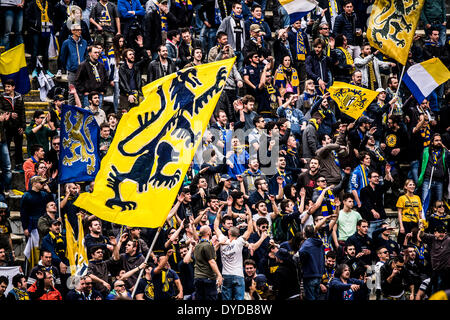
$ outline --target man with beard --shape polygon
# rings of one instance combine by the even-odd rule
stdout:
[[[376,248],[385,247],[388,251],[388,259],[390,255],[391,256],[400,256],[400,245],[389,237],[393,233],[394,227],[390,227],[388,223],[383,222],[379,228],[373,231],[372,235],[373,243],[373,247]]]
[[[112,252],[114,248],[109,239],[102,234],[102,224],[100,218],[93,217],[89,222],[88,228],[90,233],[85,236],[85,244],[87,251],[89,254],[88,258],[92,258],[90,252],[93,247],[98,247],[102,248],[105,252],[104,254],[104,258],[107,259],[111,256],[110,252]]]
[[[151,274],[152,281],[154,286],[154,301],[163,300],[169,300],[174,298],[178,300],[183,300],[183,288],[180,280],[177,274],[174,270],[170,268],[170,265],[168,261],[170,256],[173,254],[173,250],[171,249],[167,251],[166,255],[159,256],[158,261],[158,265],[152,269]],[[176,286],[178,293],[176,294],[175,290],[175,286]]]
[[[336,253],[333,251],[328,251],[325,257],[325,271],[322,277],[322,279],[320,285],[320,294],[318,300],[326,300],[328,294],[329,288],[329,284],[330,282],[334,277],[336,269]]]
[[[145,257],[142,254],[139,247],[139,242],[135,240],[128,240],[125,249],[125,253],[119,255],[118,249],[113,251],[113,260],[118,262],[120,266],[120,270],[124,270],[127,272],[140,267],[140,265],[145,261]],[[127,289],[129,289],[135,285],[138,276],[137,272],[131,275],[131,276],[124,280]],[[128,239],[128,234],[124,233],[120,238],[118,244],[119,249],[123,242]],[[167,251],[171,253],[171,250]]]
[[[104,95],[108,86],[108,79],[107,72],[103,64],[99,62],[99,57],[102,50],[96,46],[88,46],[88,58],[79,65],[77,71],[75,78],[75,85],[79,93],[83,96],[82,103],[83,107],[87,107],[89,104],[88,96],[92,91],[96,91],[99,98],[99,102],[98,106],[101,110]]]
[[[256,190],[252,193],[250,195],[248,201],[248,203],[254,211],[252,212],[256,212],[256,204],[260,201],[264,201],[266,204],[269,212],[273,212],[273,209],[271,203],[269,194],[269,190],[267,181],[263,178],[259,178],[255,180],[255,186]]]
[[[99,93],[95,91],[93,91],[89,93],[88,97],[89,105],[84,109],[89,110],[94,114],[94,117],[99,127],[102,123],[106,122],[106,115],[105,111],[100,108],[100,106],[101,102]]]
[[[168,51],[166,45],[160,45],[158,48],[158,57],[149,64],[147,72],[147,82],[150,83],[156,80],[172,73],[176,71],[176,66],[174,62],[170,59],[168,59]]]
[[[132,107],[139,105],[139,99],[142,95],[142,83],[141,74],[142,66],[147,64],[149,58],[146,51],[143,47],[143,42],[142,38],[138,38],[139,40],[138,44],[141,49],[140,55],[144,58],[137,62],[135,60],[135,51],[132,49],[126,49],[123,54],[125,61],[120,67],[118,72],[119,74],[120,102],[120,106],[124,109],[128,110]]]
[[[263,174],[259,168],[259,162],[257,158],[251,158],[248,165],[248,169],[244,171],[243,176],[246,193],[248,195],[252,193],[257,189],[255,184],[257,179],[261,178],[265,179],[265,175]]]
[[[337,267],[335,274],[335,277],[330,281],[329,290],[329,295],[328,300],[331,301],[358,300],[358,297],[362,298],[358,292],[366,286],[366,280],[359,280],[351,277],[350,268],[347,264],[342,264]]]
[[[442,200],[443,196],[443,189],[445,178],[448,173],[450,155],[448,150],[442,143],[441,135],[437,133],[433,135],[430,147],[424,148],[422,155],[421,167],[418,186],[422,186],[422,203],[424,203],[429,193],[431,193],[429,203],[431,204],[438,200]]]
[[[47,203],[46,208],[46,213],[42,216],[39,218],[38,223],[37,225],[40,239],[42,239],[47,235],[54,220],[58,219],[57,215],[58,209],[56,203],[53,201],[51,201]]]
[[[318,179],[319,175],[319,167],[320,169],[319,158],[315,157],[310,160],[309,165],[309,170],[300,174],[298,179],[297,182],[297,189],[300,190],[301,188],[305,188],[306,192],[306,198],[311,199],[315,188],[317,187],[316,180]]]
[[[372,239],[368,235],[368,221],[362,219],[357,222],[357,232],[346,240],[346,245],[354,244],[355,248],[357,257],[361,252],[362,253],[361,257],[361,261],[367,266],[371,265],[372,259],[371,259],[373,248],[373,243]]]
[[[269,181],[269,193],[276,196],[277,199],[280,200],[283,198],[283,188],[288,184],[292,184],[293,180],[291,172],[286,170],[286,160],[283,155],[279,155],[277,163],[276,172]]]

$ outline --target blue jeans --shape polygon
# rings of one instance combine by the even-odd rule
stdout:
[[[215,45],[217,29],[215,28],[209,28],[205,26],[207,25],[203,25],[203,26],[200,33],[199,40],[202,44],[203,48],[206,48],[206,52],[210,52],[208,51]]]
[[[114,82],[114,89],[113,100],[114,110],[117,115],[119,103],[120,90],[119,86],[119,82]]]
[[[286,27],[290,26],[290,19],[289,15],[286,10],[285,10],[283,6],[279,6],[278,11],[279,17],[280,15],[280,20],[282,28],[286,28]]]
[[[216,286],[216,281],[214,280],[209,279],[205,278],[196,278],[195,280],[194,278],[195,294],[195,300],[206,301],[213,301],[218,299],[217,287]]]
[[[419,168],[420,164],[419,160],[415,160],[410,163],[410,170],[408,173],[408,177],[409,179],[413,179],[414,182],[417,186],[419,175]]]
[[[245,286],[245,282],[244,277],[237,276],[233,275],[223,275],[222,296],[223,300],[244,300]]]
[[[305,300],[309,301],[313,301],[317,300],[320,294],[320,286],[321,278],[304,278],[303,280],[303,284],[305,292]]]
[[[82,101],[82,107],[84,108],[89,106],[89,102],[88,97],[90,95],[83,95],[82,99],[81,103]],[[102,109],[103,99],[103,94],[99,94],[100,103],[99,108]]]
[[[1,175],[2,175],[0,192],[5,191],[9,191],[11,188],[12,175],[11,168],[11,164],[9,152],[8,147],[8,145],[5,140],[5,142],[0,143],[0,164],[2,172]]]
[[[384,220],[381,219],[379,220],[370,221],[368,231],[368,235],[371,239],[373,233],[376,229],[380,228],[380,227],[384,221]]]
[[[431,208],[435,201],[440,200],[442,200],[443,196],[443,183],[441,182],[433,181],[431,182],[431,186],[429,189],[430,181],[428,180],[424,180],[422,186],[422,195],[421,200],[423,205],[427,196],[429,192],[431,192],[430,197],[429,207],[427,208]]]
[[[23,9],[19,8],[11,7],[12,8],[6,7],[4,8],[8,8],[4,11],[4,20],[3,24],[4,30],[4,34],[1,40],[2,45],[5,46],[5,50],[9,50],[11,48],[23,43],[22,31],[23,21]],[[10,36],[11,32],[14,32],[14,41],[11,41]]]
[[[194,8],[195,16],[191,24],[194,30],[195,34],[200,34],[201,31],[203,26],[203,21],[200,19],[198,11],[202,6],[201,4],[197,4]]]

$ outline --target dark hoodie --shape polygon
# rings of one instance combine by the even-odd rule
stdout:
[[[322,241],[318,238],[308,238],[303,244],[299,251],[302,268],[303,272],[303,278],[321,278],[325,271],[324,267],[325,263],[324,250]]]

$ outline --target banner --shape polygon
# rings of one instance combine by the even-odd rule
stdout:
[[[407,86],[419,104],[433,92],[437,87],[450,79],[450,73],[449,71],[439,58],[433,58],[419,64],[415,64],[408,69],[403,77],[403,81]]]
[[[290,23],[292,24],[308,14],[311,10],[315,9],[318,4],[319,3],[314,0],[279,0],[279,3],[282,5],[289,15],[290,19]]]
[[[65,215],[66,235],[66,256],[69,261],[70,266],[70,270],[71,276],[80,276],[84,275],[87,271],[88,263],[88,258],[86,249],[84,243],[84,235],[83,224],[81,215],[78,215],[78,237],[76,240],[73,229],[68,220],[67,215]]]
[[[0,267],[0,276],[4,276],[8,278],[9,282],[4,294],[7,295],[9,291],[13,289],[13,287],[12,280],[14,276],[21,273],[20,271],[20,267],[18,266],[14,266],[12,267]]]
[[[122,117],[107,154],[102,160],[100,170],[97,175],[93,193],[83,193],[75,200],[75,205],[92,213],[104,220],[123,225],[154,228],[162,226],[173,204],[197,148],[201,143],[201,139],[219,98],[235,59],[233,58],[181,70],[151,83],[143,88],[145,100],[137,107],[133,108]]]
[[[367,36],[370,44],[384,54],[392,58],[405,65],[407,60],[410,49],[419,19],[422,8],[425,0],[408,0],[404,1],[392,0],[376,0],[372,7],[372,11],[368,21]]]
[[[364,111],[377,96],[378,92],[367,89],[361,87],[348,84],[348,83],[335,81],[328,91],[330,92],[330,96],[337,104],[341,112],[342,112],[355,119],[358,119]]]
[[[40,259],[39,237],[38,231],[37,228],[31,231],[30,236],[28,239],[26,246],[24,250],[24,254],[27,259],[29,263],[29,270],[30,270],[36,265],[37,265]]]
[[[2,82],[11,79],[15,81],[15,91],[24,94],[28,93],[31,89],[31,85],[28,73],[27,64],[26,62],[24,44],[21,44],[8,50],[4,52],[0,55],[0,75]]]
[[[98,145],[99,127],[91,111],[77,107],[63,104],[62,108],[60,134],[61,135],[60,144],[60,150],[59,165],[60,169],[59,178],[59,183],[90,181],[94,180],[100,166],[100,159],[98,149]]]

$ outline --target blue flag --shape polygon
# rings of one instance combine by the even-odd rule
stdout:
[[[60,168],[59,177],[59,183],[90,181],[94,180],[100,166],[100,160],[98,146],[99,127],[91,111],[73,106],[67,105],[62,105],[62,109],[60,135],[60,153],[59,164]]]

